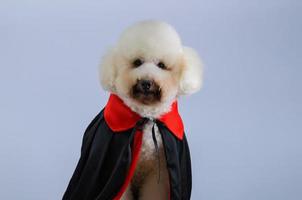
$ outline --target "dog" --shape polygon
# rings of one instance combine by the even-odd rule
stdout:
[[[192,48],[182,46],[180,37],[172,26],[164,22],[156,21],[144,21],[133,25],[123,32],[116,46],[109,50],[103,59],[100,69],[100,76],[101,84],[104,89],[119,96],[129,108],[143,117],[155,119],[166,113],[170,110],[172,102],[180,96],[195,93],[201,88],[202,82],[202,63],[197,53]],[[168,199],[169,189],[169,176],[166,167],[164,151],[163,151],[160,133],[156,130],[156,137],[159,142],[160,158],[162,164],[160,168],[161,175],[159,183],[157,181],[158,173],[156,156],[151,133],[152,122],[148,122],[143,129],[143,139],[142,148],[139,161],[131,183],[122,197],[123,200],[135,200],[133,198],[145,200],[164,200]]]

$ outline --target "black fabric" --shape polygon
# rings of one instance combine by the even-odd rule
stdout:
[[[192,182],[191,165],[190,153],[189,148],[185,134],[183,140],[178,140],[165,126],[165,125],[160,122],[157,123],[160,132],[162,136],[165,153],[169,175],[170,187],[170,200],[189,200],[191,195]]]
[[[103,112],[100,112],[90,124],[84,134],[81,152],[81,156],[62,200],[112,200],[120,190],[126,178],[131,161],[133,137],[135,133],[146,121],[146,119],[140,120],[134,128],[120,133],[113,132],[106,123],[103,116]],[[182,140],[177,139],[160,121],[155,121],[162,136],[168,168],[170,183],[170,200],[189,200],[191,192],[191,166],[189,149],[186,138]]]

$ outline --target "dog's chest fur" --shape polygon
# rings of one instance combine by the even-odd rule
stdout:
[[[158,129],[155,124],[155,134],[158,145],[159,154],[157,154],[154,142],[152,136],[152,130],[153,122],[149,121],[143,128],[143,138],[141,150],[138,162],[135,171],[134,175],[131,182],[131,188],[134,198],[132,199],[136,199],[135,196],[140,196],[140,190],[143,185],[145,185],[148,180],[150,176],[156,176],[156,180],[160,180],[165,178],[166,168],[166,164],[165,155],[163,147],[162,139]]]
[[[142,144],[141,150],[133,179],[133,182],[141,182],[149,175],[153,173],[158,173],[157,171],[161,169],[158,169],[158,157],[155,146],[152,136],[152,130],[153,122],[149,121],[150,122],[146,123],[143,129],[143,133]],[[162,154],[163,152],[162,139],[158,129],[156,125],[155,126],[155,134],[158,145],[159,155],[160,162],[162,160],[164,155]]]
[[[157,168],[158,164],[157,166],[158,159],[154,142],[152,136],[152,131],[153,123],[154,122],[150,121],[144,126],[143,133],[143,138],[141,150],[139,159],[138,163],[137,168],[138,171],[141,168],[139,167],[143,167],[146,168],[142,170],[146,171]],[[162,139],[157,126],[154,127],[155,131],[156,140],[158,144],[159,151],[163,151],[162,144]],[[161,154],[158,156],[162,156]]]

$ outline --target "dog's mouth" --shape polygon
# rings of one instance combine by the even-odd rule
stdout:
[[[137,80],[136,84],[134,84],[131,90],[131,94],[132,98],[138,101],[143,104],[147,105],[154,104],[160,101],[161,99],[161,90],[159,86],[155,81],[151,80]]]

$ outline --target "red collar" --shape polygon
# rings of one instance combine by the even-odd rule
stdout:
[[[134,127],[137,121],[141,119],[141,116],[134,112],[127,106],[123,102],[117,95],[111,94],[107,103],[104,110],[104,117],[106,122],[110,128],[112,130],[116,132],[123,131],[127,130]],[[184,128],[182,120],[178,112],[177,101],[172,104],[170,111],[159,118],[158,120],[165,124],[168,129],[179,139],[182,140],[184,132]]]

